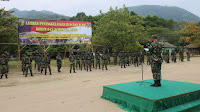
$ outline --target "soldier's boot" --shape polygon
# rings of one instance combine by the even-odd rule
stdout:
[[[7,74],[5,74],[6,78],[8,78]]]
[[[154,84],[150,85],[152,86],[155,86],[156,84],[156,80],[154,80]]]
[[[100,67],[100,63],[99,65],[99,69],[102,69]]]
[[[47,72],[45,70],[45,76]]]
[[[33,76],[32,73],[31,71],[31,76]]]
[[[156,80],[155,87],[159,87],[159,80]]]
[[[3,76],[3,73],[0,78],[1,80]]]
[[[161,85],[160,81],[162,80],[158,80],[158,86],[162,86]]]
[[[50,75],[52,75],[51,70],[50,68]]]
[[[74,73],[76,73],[75,70],[74,68]]]
[[[70,72],[71,74],[71,70],[70,68]]]
[[[124,68],[126,68],[125,65],[124,63]]]
[[[107,67],[106,65],[106,70],[108,70]]]
[[[25,77],[27,77],[27,73],[26,72]]]

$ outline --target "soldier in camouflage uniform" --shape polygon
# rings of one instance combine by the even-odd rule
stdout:
[[[176,51],[174,49],[171,53],[172,60],[175,64],[176,62]]]
[[[61,54],[59,52],[56,58],[57,62],[57,68],[58,72],[62,72],[60,70],[62,66],[62,61]]]
[[[94,69],[94,56],[92,52],[91,55],[91,66],[92,64]]]
[[[189,49],[186,54],[187,54],[187,61],[190,61],[190,54]]]
[[[24,53],[22,56],[21,63],[22,61],[21,65],[22,63],[22,69],[23,75],[27,74],[24,72],[26,72],[26,68],[25,59],[26,55]]]
[[[113,53],[114,65],[117,65],[117,53]]]
[[[0,59],[0,69],[1,75],[0,79],[2,79],[2,78],[5,73],[6,78],[8,78],[7,75],[8,72],[6,64],[7,58],[7,57],[4,53]]]
[[[166,50],[166,62],[169,63],[170,58],[169,54],[169,50]]]
[[[131,52],[130,57],[130,64],[133,64],[134,62],[134,54],[135,53]]]
[[[88,55],[86,57],[86,62],[87,70],[87,72],[89,67],[90,71],[92,71],[91,68],[91,56],[89,52]]]
[[[110,56],[109,51],[106,56],[107,56],[107,60],[110,65]]]
[[[38,61],[39,55],[37,50],[36,49],[34,57],[35,63],[35,70],[38,66]]]
[[[161,82],[160,84],[161,78],[161,72],[162,58],[161,54],[162,50],[162,46],[161,45],[157,40],[157,36],[152,36],[152,39],[153,41],[149,48],[149,50],[151,57],[151,66],[154,82],[155,83],[150,86],[158,87],[161,86]]]
[[[69,57],[70,65],[70,74],[73,67],[74,74],[75,72],[76,74],[75,69],[75,56],[73,54],[72,52]]]
[[[150,65],[150,52],[148,50],[147,55],[147,65]]]
[[[47,67],[49,70],[50,75],[52,75],[51,72],[50,62],[50,60],[51,62],[50,57],[48,53],[47,54],[44,59],[45,59],[45,76],[47,72]]]
[[[77,70],[77,65],[79,65],[79,70],[80,68],[80,57],[79,53],[77,53],[75,59],[76,57],[76,68]]]
[[[125,69],[126,67],[125,63],[126,64],[125,56],[124,52],[122,52],[121,57],[121,68],[124,66]]]
[[[9,61],[9,54],[6,50],[4,53],[6,62],[7,74],[9,71],[8,63]]]
[[[84,53],[82,53],[80,59],[81,57],[81,69],[82,71],[82,66],[84,66],[84,70],[86,70],[85,67],[85,57]]]
[[[101,69],[100,66],[100,60],[101,56],[100,56],[99,52],[97,52],[95,53],[96,65],[96,70],[99,63],[99,69]]]
[[[25,69],[26,73],[25,71],[25,77],[27,77],[28,73],[28,68],[30,71],[31,76],[33,76],[32,73],[32,61],[31,54],[27,54],[29,55],[25,56]]]
[[[130,66],[129,63],[129,53],[126,53],[125,55],[126,65],[127,67],[127,65]]]
[[[41,61],[40,66],[40,70],[42,74],[43,70],[43,68],[44,70],[46,65],[44,64],[46,64],[45,59],[45,54],[42,54],[40,60]]]
[[[181,62],[184,62],[184,53],[183,49],[180,49],[179,53]]]
[[[105,51],[102,57],[102,70],[104,69],[104,65],[107,71],[108,69],[107,68],[108,58],[106,54],[105,55]]]
[[[138,61],[139,56],[138,58],[139,52],[135,52],[134,55],[134,62],[135,68],[137,64],[137,68],[138,67],[138,63],[139,59]]]
[[[38,55],[38,72],[41,71],[42,67],[42,56],[43,56],[40,52]]]
[[[121,58],[122,52],[120,50],[119,57],[119,67],[121,64]]]

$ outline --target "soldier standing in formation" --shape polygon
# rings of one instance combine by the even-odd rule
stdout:
[[[135,53],[131,52],[130,57],[130,64],[133,64],[134,62],[134,54]]]
[[[74,74],[75,72],[76,74],[75,69],[75,56],[73,54],[72,52],[69,57],[70,65],[70,74],[73,67]]]
[[[101,59],[99,52],[96,52],[95,56],[96,62],[96,70],[99,63],[99,69],[101,69],[100,66],[100,57]]]
[[[121,54],[121,69],[124,65],[124,68],[126,68],[126,66],[125,63],[126,65],[125,59],[125,55],[123,51]]]
[[[169,50],[166,50],[166,61],[168,64],[170,59],[168,58],[170,58],[169,55]]]
[[[21,65],[22,69],[23,75],[27,74],[24,72],[26,72],[25,59],[26,55],[24,54],[23,53],[21,61],[22,67]]]
[[[84,70],[86,70],[85,67],[85,56],[83,52],[81,55],[81,69],[82,71],[82,66],[84,66]]]
[[[173,62],[176,63],[176,51],[174,49],[171,53],[172,59]]]
[[[187,54],[187,61],[190,61],[190,54],[189,49],[186,54]]]
[[[120,50],[119,57],[119,67],[121,64],[121,60],[122,52]]]
[[[9,53],[6,51],[4,52],[6,64],[7,72],[8,74],[9,70],[8,64],[9,60]]]
[[[94,69],[94,56],[92,52],[91,54],[91,64],[93,67]]]
[[[27,54],[29,55],[25,56],[25,61],[24,59],[25,63],[25,77],[27,77],[28,73],[28,68],[30,71],[31,76],[33,76],[32,73],[32,63],[31,54]]]
[[[117,53],[113,53],[114,65],[117,65]]]
[[[150,53],[151,52],[147,51],[147,65],[150,65]]]
[[[59,52],[56,58],[57,62],[57,68],[58,72],[62,72],[60,70],[62,66],[62,62],[61,59],[62,61],[61,54]]]
[[[79,53],[77,53],[75,59],[76,57],[76,70],[77,68],[77,64],[79,67],[80,70],[80,57]]]
[[[181,62],[184,62],[184,53],[183,49],[180,49],[179,53]]]
[[[104,69],[104,65],[107,71],[108,70],[107,67],[108,59],[105,53],[105,51],[102,57],[102,71]]]
[[[1,76],[0,78],[1,80],[4,74],[6,78],[8,78],[7,74],[8,72],[6,63],[7,59],[6,55],[4,54],[3,54],[1,59],[0,57],[0,68]]]
[[[109,65],[110,63],[110,55],[111,54],[107,53],[107,58]]]
[[[50,61],[50,57],[48,53],[47,54],[45,58],[45,76],[47,72],[47,67],[49,70],[50,75],[52,75],[51,72]]]
[[[137,68],[138,66],[138,60],[139,56],[138,58],[139,53],[137,52],[135,52],[134,55],[134,62],[135,68],[137,64]]]
[[[157,41],[157,36],[152,36],[152,41],[153,41],[149,48],[150,53],[151,57],[151,66],[154,82],[155,83],[150,86],[158,87],[161,86],[161,82],[160,84],[161,78],[161,72],[162,58],[161,54],[162,50],[161,44]]]
[[[91,56],[89,52],[87,56],[86,55],[86,60],[87,72],[88,70],[89,68],[91,72],[92,71],[91,68]]]

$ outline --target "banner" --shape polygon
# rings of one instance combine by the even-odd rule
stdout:
[[[20,18],[18,19],[20,23],[18,26],[19,45],[60,45],[79,44],[92,44],[92,29],[91,22],[79,21],[72,21],[52,20],[47,20],[29,19]]]

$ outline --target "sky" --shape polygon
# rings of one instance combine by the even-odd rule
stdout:
[[[94,16],[99,14],[100,10],[102,10],[102,12],[107,12],[109,9],[111,7],[116,8],[114,7],[122,8],[124,4],[127,7],[131,6],[146,5],[152,5],[171,6],[176,6],[184,9],[187,10],[200,17],[200,9],[199,4],[200,6],[200,0],[0,0],[0,8],[4,8],[7,10],[14,8],[16,8],[22,11],[23,10],[35,10],[39,11],[44,10],[50,11],[61,14],[66,16],[70,16],[70,17],[74,16],[79,12],[84,12],[87,14],[85,15],[90,15]]]

